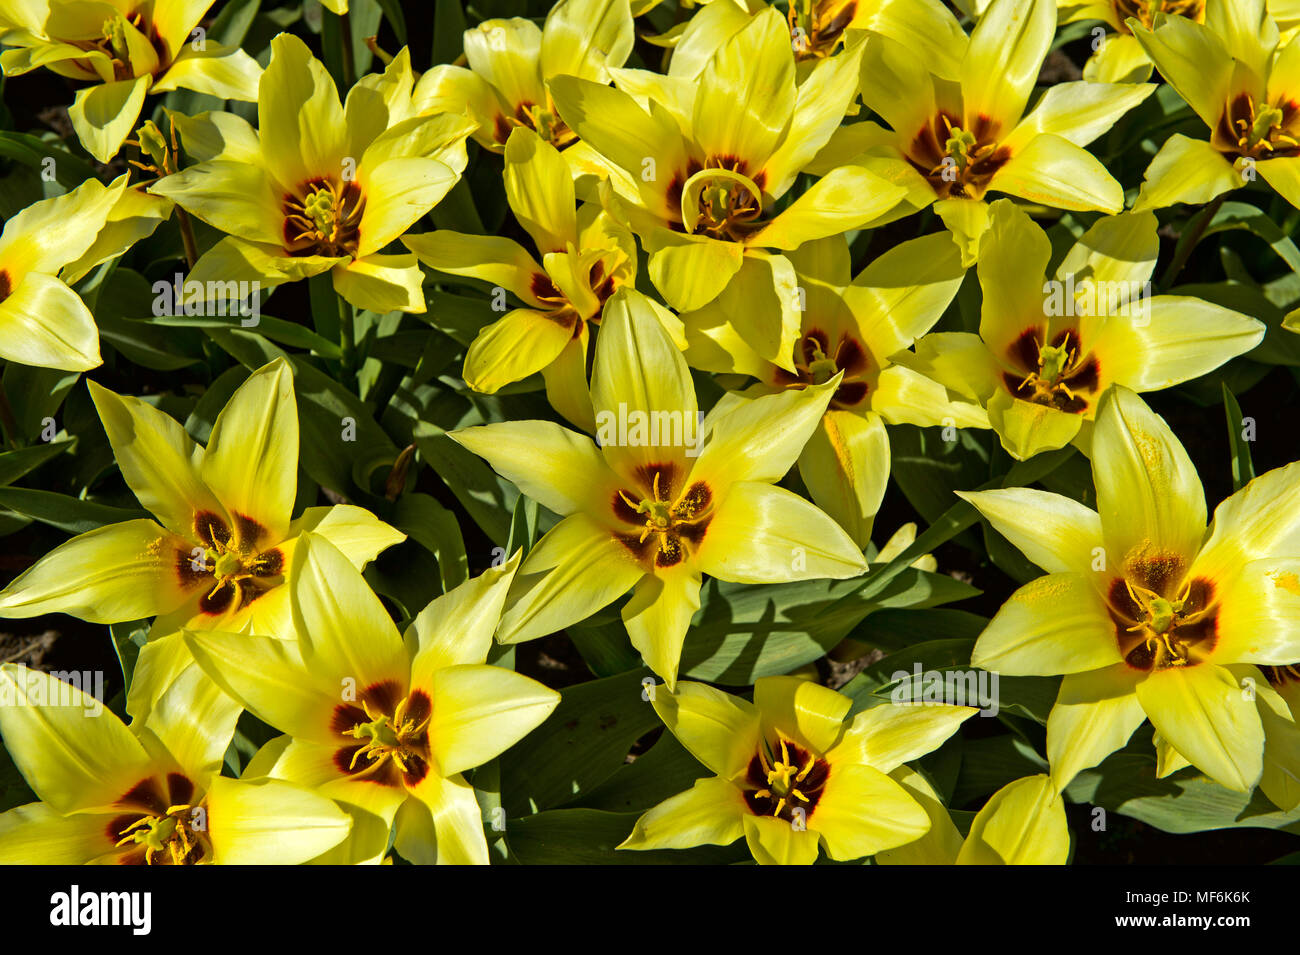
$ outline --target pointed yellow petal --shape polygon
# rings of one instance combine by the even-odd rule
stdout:
[[[466,383],[476,391],[492,395],[506,385],[523,379],[546,368],[559,357],[573,339],[573,328],[533,309],[514,309],[503,317],[482,329],[471,344],[466,356],[464,372]]]
[[[1153,413],[1135,393],[1116,385],[1103,396],[1093,437],[1093,473],[1106,547],[1112,561],[1122,561],[1122,567],[1132,567],[1132,562],[1172,557],[1188,567],[1198,550],[1206,528],[1205,498],[1199,477],[1188,455],[1163,419]]]
[[[65,817],[44,803],[36,802],[11,809],[0,815],[0,865],[82,865],[113,851],[115,840],[109,838],[105,830],[113,818],[106,814],[80,813]]]
[[[688,427],[693,434],[697,423],[697,407],[693,384],[683,355],[660,319],[661,306],[628,286],[617,291],[605,304],[592,370],[591,391],[599,433],[623,420],[632,421],[631,414],[642,415],[648,423],[657,412],[680,416],[684,436]],[[605,442],[605,457],[626,476],[635,467],[684,460],[685,447],[666,447],[661,435],[661,446],[618,446]]]
[[[882,502],[889,476],[891,458],[887,434],[880,416],[873,413],[859,414],[850,411],[830,410],[823,415],[799,458],[799,472],[814,502],[842,527],[859,547],[865,548],[870,539],[873,522]]]
[[[701,573],[689,562],[683,562],[672,568],[659,569],[639,580],[630,600],[624,605],[621,614],[631,642],[654,673],[664,680],[670,691],[675,687],[682,648],[691,619],[700,608]]]
[[[396,310],[411,313],[423,313],[426,309],[422,286],[423,277],[414,255],[391,255],[371,254],[366,257],[335,266],[332,271],[332,282],[334,290],[347,301],[361,309],[367,309],[381,314]]]
[[[528,555],[511,596],[512,603],[503,615],[499,637],[502,642],[513,643],[544,636],[581,621],[625,594],[646,572],[629,548],[614,538],[610,531],[583,513],[568,516],[548,532]]]
[[[692,848],[701,845],[729,845],[745,833],[742,820],[747,811],[741,789],[721,777],[698,779],[691,789],[664,800],[639,817],[632,832],[617,848],[635,850]]]
[[[108,163],[118,153],[124,141],[136,124],[146,96],[151,86],[152,76],[145,75],[130,79],[124,79],[82,89],[77,93],[73,104],[69,109],[69,117],[81,143],[99,162]]]
[[[289,574],[294,626],[308,667],[340,687],[340,681],[351,678],[358,693],[371,686],[391,680],[404,691],[409,678],[409,657],[401,639],[384,606],[352,563],[325,538],[305,533],[296,545]]]
[[[1245,182],[1232,163],[1205,141],[1192,139],[1181,134],[1175,134],[1167,140],[1153,159],[1145,174],[1140,194],[1133,207],[1134,211],[1156,210],[1180,203],[1199,205],[1206,203],[1229,191],[1242,187]]]
[[[195,516],[202,511],[209,511],[228,521],[223,508],[203,482],[199,472],[202,451],[175,420],[140,399],[116,395],[94,382],[87,382],[89,390],[103,424],[124,479],[144,507],[157,516],[163,525],[177,534],[191,539],[195,534]]]
[[[673,690],[658,689],[651,700],[656,712],[676,739],[711,771],[724,780],[733,780],[743,775],[760,742],[760,724],[758,712],[753,704],[702,683],[683,681]]]
[[[518,127],[511,134],[506,146],[505,185],[510,207],[541,253],[564,252],[568,244],[578,240],[573,180],[567,164],[556,149],[525,127]]]
[[[282,357],[255,371],[236,391],[217,418],[202,459],[201,472],[204,482],[219,498],[229,514],[251,519],[267,530],[266,544],[276,544],[287,536],[297,485],[299,431],[292,370]]]
[[[853,703],[849,698],[826,687],[797,677],[761,677],[754,684],[754,705],[759,711],[764,737],[770,741],[775,732],[824,755],[834,748],[845,728],[844,721]]]
[[[454,664],[485,664],[507,595],[520,563],[518,551],[509,561],[465,582],[435,599],[421,611],[411,623],[405,639],[414,642],[416,650],[412,664],[412,682],[418,684],[424,682],[437,670]]]
[[[848,861],[900,846],[922,837],[930,829],[930,817],[917,801],[899,784],[883,773],[869,766],[850,763],[834,765],[820,798],[808,819],[809,828],[816,831],[825,845],[829,857],[838,861]],[[869,814],[862,811],[864,806],[871,806]]]
[[[490,860],[483,824],[483,816],[472,787],[458,774],[445,779],[437,773],[430,771],[412,791],[418,801],[408,800],[398,814],[395,848],[407,859],[418,864],[471,865],[487,865]],[[420,811],[432,830],[432,846],[428,840],[429,832],[415,829],[412,817],[419,818],[415,805],[422,807]]]
[[[1047,753],[1051,767],[1051,776],[1058,790],[1063,790],[1078,773],[1097,765],[1112,753],[1124,746],[1146,716],[1135,690],[1142,674],[1123,663],[1091,671],[1069,674],[1064,679],[1047,723]]]
[[[62,814],[110,806],[150,772],[151,765],[145,750],[115,714],[104,711],[103,702],[76,687],[46,674],[10,663],[0,666],[0,730],[10,757],[38,797]]]
[[[978,640],[971,657],[974,666],[1008,675],[1051,675],[1082,672],[1120,663],[1121,658],[1113,624],[1095,585],[1093,574],[1053,573],[1035,580],[1018,589],[998,612]]]
[[[0,358],[20,364],[74,371],[85,371],[101,365],[98,330],[90,312],[77,294],[55,277],[31,271],[21,279],[10,295],[0,302]]]
[[[736,583],[761,583],[819,578],[843,579],[858,576],[867,569],[860,550],[840,526],[816,506],[782,488],[751,481],[733,483],[716,510],[697,554],[698,565],[705,574]]]
[[[271,42],[271,59],[259,85],[258,126],[266,168],[285,189],[294,189],[316,176],[341,175],[348,146],[345,115],[333,81],[319,60],[315,59],[304,42],[290,33],[279,33]]]
[[[799,830],[794,828],[790,822],[774,817],[759,817],[747,813],[741,818],[747,843],[754,858],[761,865],[810,865],[815,862],[818,854],[819,841],[816,833],[807,829]]]
[[[965,113],[964,127],[971,130],[979,117],[986,117],[1007,130],[1020,119],[1055,33],[1056,13],[1053,0],[993,0],[973,31],[961,69],[961,90]]]
[[[1124,204],[1122,188],[1101,162],[1083,148],[1058,135],[1045,133],[1036,136],[999,169],[989,184],[989,190],[1003,192],[1031,202],[1055,208],[1078,211],[1099,211],[1111,214],[1120,212]]]
[[[691,471],[691,481],[704,480],[718,493],[736,481],[777,482],[793,467],[805,445],[818,428],[834,390],[834,382],[801,389],[790,389],[774,394],[717,405],[704,422],[705,445]]]
[[[351,818],[331,800],[299,786],[277,779],[242,780],[214,777],[207,795],[210,837],[212,841],[214,863],[243,865],[300,864],[320,855],[336,845],[347,836],[352,826]]]
[[[522,492],[561,516],[589,510],[607,509],[610,497],[616,490],[617,479],[591,438],[551,422],[535,421],[515,421],[489,424],[449,433],[453,439],[488,462],[497,473],[514,483]]]
[[[884,773],[891,773],[905,763],[934,751],[956,732],[963,722],[978,712],[975,708],[966,706],[881,704],[863,711],[856,716],[844,733],[843,740],[827,754],[833,765],[842,760],[868,765]]]
[[[1220,784],[1237,791],[1247,791],[1255,785],[1261,775],[1264,734],[1256,705],[1228,669],[1207,663],[1154,671],[1137,685],[1137,694],[1148,717],[1162,736],[1200,770]]]
[[[1026,488],[1010,488],[978,492],[957,492],[958,496],[974,505],[994,528],[1037,565],[1049,573],[1070,572],[1085,576],[1098,570],[1098,557],[1103,571],[1105,566],[1100,517],[1096,512],[1062,495]]]
[[[429,725],[430,752],[440,773],[451,775],[476,767],[499,755],[543,722],[559,702],[559,694],[534,680],[504,668],[479,664],[460,664],[435,670],[427,687],[434,707]]]
[[[1062,865],[1067,861],[1069,854],[1070,834],[1063,801],[1046,775],[1039,775],[1016,780],[996,792],[978,813],[957,860],[957,864]]]

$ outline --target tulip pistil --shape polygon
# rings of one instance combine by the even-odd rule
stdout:
[[[619,489],[613,497],[613,509],[619,520],[638,528],[640,533],[618,534],[616,538],[641,558],[653,561],[654,566],[662,568],[674,566],[685,558],[688,546],[697,545],[702,540],[711,517],[713,494],[706,483],[696,482],[675,498],[671,492],[671,473],[668,467],[653,467],[651,471],[649,494],[642,494],[626,489]]]
[[[1199,19],[1204,10],[1205,0],[1113,0],[1113,7],[1116,12],[1118,23],[1122,25],[1123,32],[1130,32],[1126,24],[1129,18],[1135,18],[1147,29],[1153,28],[1155,17],[1162,13],[1172,16],[1179,16],[1191,19]]]
[[[197,513],[194,520],[195,538],[201,545],[189,551],[178,548],[176,552],[176,569],[182,585],[188,587],[203,585],[205,589],[199,599],[199,611],[211,615],[241,609],[283,581],[283,555],[278,548],[261,546],[266,530],[250,519],[238,514],[234,533],[223,518],[211,512],[205,511]]]
[[[333,726],[345,742],[335,754],[335,764],[344,774],[388,785],[415,784],[427,775],[429,755],[428,730],[432,710],[428,696],[420,690],[396,700],[397,692],[390,684],[380,684],[362,693],[359,703],[346,704],[336,709]]]
[[[360,227],[366,200],[356,180],[337,180],[333,178],[318,178],[305,183],[295,195],[286,196],[283,203],[285,249],[292,255],[318,255],[330,257],[356,256],[360,239]]]
[[[802,813],[801,821],[807,821],[820,799],[830,773],[827,761],[781,735],[775,745],[762,741],[747,770],[745,781],[749,787],[744,794],[748,806],[755,815],[772,816],[794,822],[801,818],[795,814]]]
[[[1217,610],[1212,583],[1197,577],[1172,591],[1165,580],[1154,579],[1139,566],[1137,573],[1113,580],[1107,598],[1111,616],[1115,624],[1121,652],[1129,665],[1142,670],[1160,670],[1198,664],[1217,641]]]

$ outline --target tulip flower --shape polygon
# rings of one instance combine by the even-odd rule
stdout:
[[[0,240],[0,357],[22,364],[81,372],[101,365],[98,331],[91,313],[78,295],[68,287],[101,262],[121,254],[131,243],[153,231],[160,217],[138,193],[128,187],[125,174],[106,187],[92,178],[63,196],[37,201],[6,221]]]
[[[0,67],[6,76],[22,75],[41,66],[70,79],[95,83],[78,91],[68,115],[83,146],[100,162],[107,163],[116,155],[139,118],[147,95],[182,88],[224,99],[256,101],[261,68],[246,52],[210,41],[199,24],[205,17],[212,0],[154,0],[147,4],[115,0],[108,2],[83,2],[79,0],[36,0],[28,3],[6,4],[0,15],[0,41],[10,48],[0,55]]]
[[[1206,0],[1057,0],[1061,23],[1100,20],[1113,32],[1098,36],[1094,28],[1092,46],[1094,53],[1083,66],[1083,79],[1100,82],[1145,82],[1152,75],[1153,63],[1127,23],[1131,18],[1144,28],[1152,29],[1158,17],[1181,17],[1204,23]]]
[[[559,150],[574,144],[578,134],[558,115],[549,84],[559,76],[575,76],[601,84],[609,83],[610,70],[621,67],[631,53],[635,30],[628,0],[562,0],[551,8],[541,29],[528,18],[489,19],[464,33],[463,47],[469,68],[439,64],[422,76],[414,91],[414,100],[421,112],[466,114],[478,124],[473,137],[483,146],[497,152],[503,151],[514,128],[525,127]]]
[[[1117,213],[1123,208],[1123,188],[1085,147],[1156,89],[1150,84],[1067,82],[1051,86],[1027,115],[1026,107],[1056,30],[1055,0],[993,0],[968,39],[958,29],[950,55],[961,63],[957,76],[947,76],[935,58],[922,48],[884,36],[872,36],[862,59],[862,101],[886,121],[888,130],[870,121],[845,127],[818,166],[852,155],[869,168],[907,187],[906,212],[932,205],[960,246],[967,266],[979,257],[979,241],[988,223],[987,193],[1002,193],[1053,208]]]
[[[1070,834],[1063,799],[1047,774],[1017,779],[995,792],[976,814],[967,836],[963,838],[931,785],[920,773],[907,767],[901,767],[890,774],[928,813],[931,823],[929,831],[920,839],[876,855],[875,862],[881,865],[1063,865],[1069,860]]]
[[[943,232],[899,244],[852,278],[847,244],[841,236],[810,242],[791,255],[804,296],[799,340],[794,350],[794,373],[763,359],[749,348],[722,311],[709,306],[686,319],[687,359],[692,366],[720,373],[739,372],[759,380],[741,394],[747,398],[818,385],[841,373],[840,383],[818,426],[799,458],[799,470],[814,502],[838,521],[860,547],[866,547],[890,472],[890,450],[884,423],[988,428],[988,416],[979,405],[953,398],[944,386],[890,359],[932,328],[956,294],[964,274],[956,247]]]
[[[1097,512],[1059,495],[1024,488],[962,493],[995,528],[1048,574],[1017,589],[978,639],[971,661],[977,666],[1006,675],[1065,675],[1047,726],[1047,750],[1057,788],[1124,745],[1143,720],[1149,719],[1159,735],[1162,769],[1174,755],[1230,789],[1246,792],[1261,779],[1265,734],[1255,697],[1268,686],[1257,666],[1285,666],[1300,657],[1300,463],[1265,473],[1219,505],[1207,532],[1205,496],[1193,463],[1165,423],[1129,389],[1113,386],[1103,396],[1091,447]]]
[[[1008,200],[993,204],[978,267],[983,296],[979,333],[937,333],[922,338],[914,355],[900,354],[894,359],[944,384],[958,395],[983,406],[1006,451],[1019,460],[1081,440],[1085,445],[1102,394],[1112,382],[1140,392],[1159,390],[1201,376],[1259,344],[1266,330],[1261,322],[1199,298],[1150,294],[1150,280],[1158,253],[1157,220],[1150,212],[1101,219],[1078,240],[1049,281],[1046,271],[1052,253],[1048,237]]]
[[[792,467],[825,410],[840,380],[734,405],[699,424],[693,384],[683,356],[649,299],[626,287],[608,300],[596,348],[591,389],[600,448],[585,436],[545,421],[500,422],[450,433],[453,439],[482,458],[524,493],[564,518],[527,554],[498,638],[512,643],[544,636],[581,621],[633,589],[634,594],[621,611],[632,642],[650,668],[673,687],[690,620],[698,608],[703,574],[743,584],[857,576],[867,569],[860,549],[830,517],[798,495],[773,485]]]
[[[1131,19],[1129,27],[1164,77],[1209,128],[1208,140],[1177,134],[1170,136],[1150,163],[1134,210],[1158,209],[1178,203],[1203,204],[1261,177],[1290,204],[1300,207],[1300,123],[1294,103],[1300,99],[1300,85],[1290,64],[1300,53],[1293,40],[1284,43],[1264,0],[1206,0],[1204,24],[1181,18],[1165,18],[1150,29]]]
[[[403,638],[359,571],[329,540],[307,533],[295,550],[291,585],[293,632],[258,636],[187,630],[184,637],[198,663],[252,713],[289,736],[268,770],[268,777],[290,780],[356,809],[362,819],[377,817],[381,824],[363,826],[365,842],[352,850],[358,858],[376,861],[388,850],[390,829],[396,825],[395,848],[406,860],[418,863],[488,863],[488,851],[478,802],[462,774],[496,757],[545,720],[559,702],[559,694],[524,676],[485,662],[508,588],[518,566],[517,558],[438,597],[416,617]]]
[[[1262,773],[1259,787],[1275,805],[1288,813],[1300,805],[1300,698],[1300,663],[1282,667],[1259,667],[1268,684],[1257,685],[1257,705],[1265,736]]]
[[[833,58],[819,61],[801,84],[796,82],[796,65],[786,24],[771,7],[756,16],[718,47],[698,76],[690,81],[630,69],[616,73],[617,89],[568,75],[552,80],[551,89],[562,118],[605,163],[609,171],[611,209],[639,235],[648,254],[650,278],[671,308],[689,313],[718,300],[751,346],[764,358],[793,371],[791,356],[799,324],[796,278],[786,253],[809,241],[864,226],[896,207],[904,191],[860,167],[846,165],[832,170],[778,212],[776,206],[839,123],[855,96],[861,41]]]
[[[287,629],[288,593],[283,587],[299,533],[309,530],[332,539],[360,566],[405,537],[358,506],[310,507],[294,521],[292,514],[297,488],[299,433],[291,370],[285,359],[277,359],[249,376],[217,417],[205,449],[196,444],[178,422],[138,398],[122,397],[92,382],[89,388],[125,482],[153,517],[111,524],[74,537],[49,553],[0,592],[0,617],[30,617],[59,611],[96,623],[117,623],[157,616],[151,635],[164,638],[183,627],[278,632]]]
[[[190,213],[228,235],[201,256],[185,283],[256,281],[265,289],[329,271],[336,292],[355,306],[376,311],[425,312],[420,270],[414,256],[381,251],[439,202],[456,181],[466,165],[465,140],[473,126],[462,116],[416,117],[410,99],[412,78],[406,51],[396,56],[383,75],[366,76],[349,93],[346,106],[341,104],[333,80],[300,39],[281,33],[272,42],[272,58],[260,85],[257,133],[239,118],[226,115],[189,126],[201,150],[215,142],[223,147],[209,158],[154,183],[149,192],[169,198]]]
[[[131,695],[149,705],[148,715],[127,725],[83,689],[12,663],[0,667],[0,734],[17,767],[41,801],[22,805],[0,815],[0,864],[144,864],[148,865],[231,864],[298,864],[320,855],[347,837],[352,821],[329,799],[281,780],[235,780],[219,774],[240,710],[190,663],[164,680],[150,681]]]
[[[466,235],[449,230],[403,237],[403,243],[427,266],[451,274],[481,279],[511,292],[526,304],[485,327],[472,342],[465,359],[464,376],[470,388],[489,394],[539,371],[543,374],[551,405],[584,430],[595,429],[587,391],[587,353],[592,328],[599,324],[604,304],[617,288],[635,281],[636,244],[629,230],[597,205],[585,204],[577,209],[572,174],[558,151],[530,129],[518,127],[510,134],[505,153],[505,189],[510,206],[540,253],[541,265],[521,245],[506,237]]]
[[[655,692],[651,704],[675,738],[715,775],[698,780],[690,790],[668,798],[641,816],[620,849],[644,850],[730,844],[742,836],[759,864],[812,864],[822,848],[833,861],[851,861],[915,841],[929,830],[930,820],[922,806],[889,774],[941,745],[976,710],[961,706],[879,704],[847,720],[852,699],[823,686],[793,677],[762,677],[755,682],[753,704],[701,683],[682,682],[673,693]]]

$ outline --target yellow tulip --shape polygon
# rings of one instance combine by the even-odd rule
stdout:
[[[452,438],[481,457],[524,493],[564,518],[529,552],[503,618],[500,639],[512,643],[544,636],[580,621],[634,589],[621,614],[632,641],[649,667],[673,687],[690,620],[700,605],[702,574],[743,584],[854,576],[867,570],[861,550],[831,518],[803,498],[774,485],[792,467],[825,410],[840,379],[719,409],[699,424],[693,384],[682,353],[665,326],[673,317],[632,288],[621,289],[607,303],[595,353],[591,390],[600,448],[586,436],[543,421],[501,422],[450,433]]]
[[[1046,271],[1052,250],[1047,236],[1009,200],[994,202],[977,269],[983,293],[979,333],[934,333],[919,340],[914,354],[901,353],[894,358],[984,407],[1005,449],[1019,461],[1078,440],[1085,446],[1102,392],[1113,382],[1140,392],[1162,389],[1201,376],[1259,344],[1265,332],[1263,323],[1195,297],[1150,294],[1150,280],[1158,252],[1157,221],[1153,213],[1133,213],[1100,219],[1074,245],[1049,281]]]
[[[858,859],[913,842],[929,832],[931,821],[925,809],[891,774],[941,745],[976,710],[961,706],[879,704],[848,720],[851,698],[814,683],[789,676],[761,678],[755,682],[753,704],[698,682],[682,682],[673,693],[656,692],[651,702],[668,729],[715,776],[699,779],[692,789],[665,800],[641,816],[620,849],[688,848],[705,844],[728,845],[742,836],[759,864],[812,864],[821,848],[836,862]]]
[[[412,76],[407,51],[399,53],[384,73],[366,76],[349,92],[346,105],[340,104],[334,82],[301,40],[287,33],[272,40],[272,59],[262,79],[258,103],[259,131],[231,114],[213,114],[180,123],[186,150],[204,160],[156,182],[150,189],[228,235],[200,257],[185,283],[258,282],[264,289],[330,271],[335,291],[354,306],[377,311],[425,312],[420,270],[413,254],[386,254],[381,251],[439,202],[458,179],[466,164],[465,140],[473,128],[469,119],[453,116],[419,117],[411,105]]]
[[[109,163],[136,124],[147,95],[183,88],[225,99],[256,101],[261,68],[246,52],[208,40],[199,24],[205,17],[212,0],[155,0],[145,3],[134,0],[13,0],[0,5],[0,41],[10,48],[0,55],[0,67],[7,76],[20,75],[42,66],[64,77],[96,84],[79,90],[68,114],[83,146],[100,162]]]
[[[1050,86],[1027,115],[1025,110],[1056,30],[1055,0],[993,0],[968,38],[958,29],[948,54],[960,64],[956,76],[946,75],[942,63],[925,49],[881,35],[872,37],[862,58],[862,101],[885,120],[889,129],[869,121],[844,127],[818,161],[817,169],[849,157],[908,189],[904,213],[932,205],[956,240],[968,265],[978,258],[980,237],[988,225],[987,193],[999,192],[1053,208],[1117,213],[1123,208],[1123,188],[1085,147],[1154,91],[1154,84],[1067,82]]]
[[[127,185],[125,174],[106,187],[92,178],[65,195],[35,202],[5,222],[0,241],[0,358],[29,365],[82,372],[101,365],[98,331],[90,311],[68,284],[76,282],[96,265],[123,252],[132,243],[152,232],[166,212]]]
[[[775,207],[838,125],[856,94],[860,39],[839,55],[818,61],[801,84],[796,82],[796,64],[786,23],[775,9],[770,8],[748,20],[717,47],[695,76],[661,75],[642,70],[616,70],[616,88],[571,76],[556,77],[550,86],[561,116],[604,165],[613,194],[606,202],[643,239],[651,281],[672,308],[687,314],[727,296],[724,307],[743,336],[761,356],[793,372],[792,355],[799,324],[796,279],[786,252],[813,240],[867,225],[896,207],[904,191],[861,167],[846,165],[831,170],[779,212]]]
[[[0,667],[0,733],[18,769],[41,800],[0,813],[0,864],[297,864],[321,855],[347,837],[352,820],[329,799],[282,780],[235,780],[221,775],[224,756],[234,734],[240,707],[217,689],[191,661],[157,679],[145,676],[133,687],[127,710],[145,708],[128,726],[82,689],[12,663]]]
[[[345,853],[353,861],[378,861],[388,851],[390,830],[396,826],[395,847],[404,858],[417,864],[489,862],[480,807],[463,773],[498,756],[546,719],[559,702],[559,694],[524,676],[484,662],[519,558],[469,581],[431,602],[401,636],[380,601],[348,558],[324,538],[307,533],[296,548],[290,589],[294,624],[292,630],[265,636],[187,630],[185,640],[201,666],[255,715],[288,736],[265,749],[249,771],[297,783],[348,806],[357,823]]]
[[[1134,210],[1158,209],[1178,203],[1204,204],[1261,177],[1290,204],[1300,207],[1300,124],[1294,104],[1300,97],[1300,43],[1281,41],[1279,29],[1263,0],[1207,0],[1203,24],[1180,18],[1164,18],[1151,29],[1134,20],[1128,21],[1135,37],[1168,82],[1210,129],[1208,140],[1176,134],[1167,139],[1148,167]]]
[[[1207,532],[1205,497],[1194,466],[1168,426],[1130,390],[1113,385],[1102,398],[1091,448],[1098,511],[1058,495],[1025,488],[961,494],[1047,575],[1018,589],[977,640],[972,663],[1006,675],[1065,675],[1047,725],[1047,751],[1057,789],[1122,746],[1146,718],[1156,727],[1162,775],[1188,763],[1231,790],[1248,791],[1261,780],[1265,733],[1256,697],[1271,691],[1258,666],[1285,666],[1300,658],[1300,463],[1265,473],[1218,506]]]
[[[692,366],[719,373],[737,372],[759,379],[753,387],[723,399],[727,402],[821,384],[840,374],[840,382],[817,428],[799,458],[800,472],[814,502],[839,522],[860,547],[865,547],[890,474],[890,451],[884,423],[989,428],[988,417],[980,405],[957,399],[942,385],[891,359],[931,328],[955,296],[964,274],[958,250],[943,232],[904,242],[882,255],[853,278],[850,273],[848,242],[841,236],[815,241],[790,254],[803,296],[798,344],[794,347],[794,373],[759,356],[737,332],[721,302],[686,317],[687,359]]]
[[[279,632],[288,626],[288,593],[283,587],[299,534],[309,530],[332,539],[360,567],[404,536],[363,509],[349,505],[307,508],[296,520],[291,517],[297,488],[299,434],[291,368],[280,358],[250,375],[218,416],[205,449],[196,444],[178,422],[138,398],[122,397],[92,382],[91,393],[126,484],[156,520],[143,518],[105,526],[78,536],[55,548],[0,592],[0,617],[30,617],[58,611],[97,623],[116,623],[157,616],[150,636],[167,637],[183,627]]]
[[[526,304],[485,327],[470,346],[464,364],[464,379],[471,388],[487,394],[541,371],[552,407],[584,430],[594,430],[594,419],[587,391],[587,353],[592,327],[599,324],[605,302],[618,288],[635,282],[636,246],[630,231],[597,205],[585,204],[577,209],[572,174],[558,151],[530,129],[518,127],[510,134],[505,153],[505,189],[510,206],[536,246],[541,264],[519,244],[505,237],[467,235],[447,230],[403,237],[403,243],[426,265],[446,273],[480,279],[511,292]]]
[[[576,76],[602,84],[609,83],[609,70],[621,67],[631,53],[634,40],[633,20],[628,0],[562,0],[551,8],[541,29],[533,21],[519,17],[487,20],[464,33],[464,52],[470,68],[439,64],[422,76],[414,91],[415,104],[423,113],[465,113],[478,123],[474,138],[489,150],[503,151],[514,128],[530,129],[558,150],[574,144],[577,135],[558,115],[548,84],[558,76]]]

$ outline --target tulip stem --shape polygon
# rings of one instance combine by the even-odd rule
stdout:
[[[184,252],[189,270],[193,270],[198,259],[197,248],[191,219],[186,211],[176,205],[175,210],[177,214],[178,224],[184,248]]]
[[[339,320],[341,364],[345,385],[355,392],[357,388],[356,373],[355,310],[352,305],[339,295]]]
[[[1225,201],[1228,194],[1224,193],[1215,199],[1195,216],[1188,228],[1180,236],[1175,249],[1174,258],[1162,277],[1159,287],[1166,292],[1181,273],[1195,248],[1199,243],[1209,225]]]
[[[7,442],[14,447],[18,447],[18,435],[19,431],[17,421],[10,405],[2,383],[0,383],[0,425],[3,429],[7,438]]]
[[[355,69],[353,45],[353,37],[349,12],[344,12],[339,16],[340,22],[343,92],[350,90],[355,81]]]

